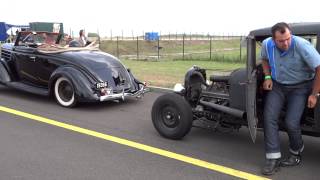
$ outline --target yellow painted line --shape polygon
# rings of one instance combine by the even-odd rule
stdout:
[[[144,151],[145,151],[162,156],[170,158],[197,166],[216,171],[221,173],[226,174],[244,179],[251,179],[258,180],[267,179],[267,178],[230,168],[219,165],[201,160],[190,157],[172,152],[157,148],[139,143],[109,135],[86,129],[72,125],[64,123],[59,122],[54,120],[39,116],[20,111],[2,106],[0,106],[0,111],[9,113],[37,121],[55,126],[74,131],[83,134],[99,138],[116,143],[124,145]]]

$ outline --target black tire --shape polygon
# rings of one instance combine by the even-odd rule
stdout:
[[[54,95],[56,100],[58,104],[64,107],[74,107],[77,103],[74,86],[68,78],[61,76],[63,77],[59,77],[55,82],[54,87]]]
[[[153,105],[152,110],[152,121],[155,128],[162,136],[167,138],[176,140],[181,139],[189,132],[192,126],[193,115],[192,114],[192,110],[190,106],[183,96],[174,93],[170,93],[161,96],[157,98]]]
[[[319,100],[313,110],[314,112],[314,116],[315,128],[319,130],[320,130],[320,103]]]

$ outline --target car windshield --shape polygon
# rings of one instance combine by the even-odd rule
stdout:
[[[84,47],[81,46],[77,40],[73,40],[72,38],[65,34],[62,37],[62,34],[49,32],[29,32],[25,31],[27,32],[20,32],[19,38],[16,42],[16,46],[24,46],[33,48],[37,48],[40,51],[46,53],[52,53],[66,51],[70,51],[87,49],[91,50],[96,49],[98,45],[94,45],[94,43]]]
[[[59,34],[58,33],[40,32],[21,32],[17,45],[22,46],[34,45],[51,44],[56,44],[57,39]]]

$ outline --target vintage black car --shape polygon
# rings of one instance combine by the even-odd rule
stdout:
[[[194,66],[186,73],[185,77],[184,86],[178,84],[175,86],[174,93],[168,93],[161,96],[154,102],[151,113],[153,124],[156,129],[162,136],[172,139],[181,139],[189,132],[192,126],[204,127],[214,130],[221,130],[225,131],[236,130],[244,126],[248,127],[253,141],[255,141],[257,128],[263,128],[263,113],[264,99],[266,92],[262,89],[263,75],[261,62],[256,63],[257,46],[260,46],[262,41],[266,38],[271,36],[271,28],[264,28],[252,31],[247,37],[247,59],[246,68],[237,69],[226,76],[218,76],[212,75],[209,77],[210,83],[207,83],[206,73],[205,69]],[[313,110],[306,107],[301,121],[302,133],[307,135],[320,137],[320,104],[319,102]],[[290,25],[294,34],[305,38],[314,44],[318,52],[320,52],[320,23],[299,23]],[[279,126],[283,130],[286,128],[282,120]],[[284,119],[283,114],[281,119]]]
[[[61,34],[45,32],[35,32],[22,31],[18,35],[14,44],[13,43],[3,44],[1,48],[0,69],[0,83],[13,88],[37,94],[48,96],[54,96],[60,106],[69,107],[75,106],[79,102],[85,102],[115,100],[124,100],[126,96],[141,97],[146,91],[145,84],[137,80],[131,73],[118,59],[111,55],[100,51],[97,47],[92,44],[85,47],[80,47],[77,41],[66,42],[66,39]]]

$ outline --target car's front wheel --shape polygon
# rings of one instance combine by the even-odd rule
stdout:
[[[174,93],[170,93],[160,96],[154,103],[152,109],[152,121],[155,128],[159,133],[161,135],[167,138],[172,139],[180,139],[184,137],[190,130],[192,126],[193,115],[192,114],[192,110],[190,106],[183,96]]]
[[[71,107],[75,106],[77,102],[75,96],[75,92],[74,87],[70,80],[68,78],[64,77],[59,77],[56,81],[54,87],[54,92],[55,98],[58,103],[59,104],[64,107]]]

